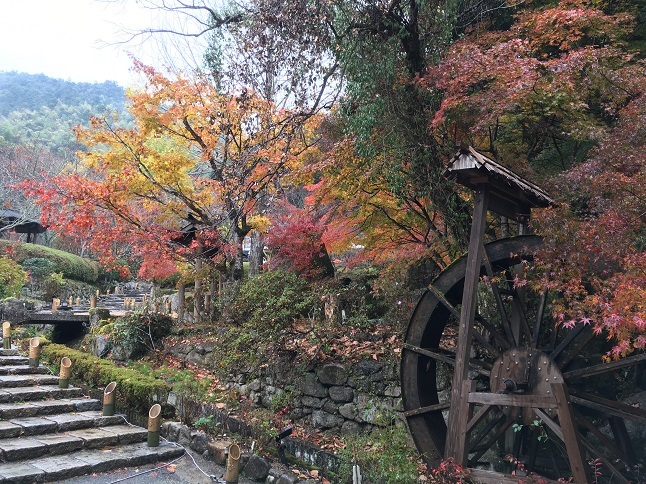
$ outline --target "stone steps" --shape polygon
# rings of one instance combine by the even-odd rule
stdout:
[[[168,460],[182,456],[185,450],[173,444],[163,444],[158,447],[149,448],[146,442],[148,433],[146,429],[128,424],[122,416],[102,416],[102,402],[95,399],[85,398],[80,388],[59,389],[57,376],[50,375],[45,368],[29,368],[27,358],[18,356],[15,350],[0,350],[0,483],[9,482],[25,483],[57,481],[87,474],[104,472],[118,468],[143,465],[162,460]]]

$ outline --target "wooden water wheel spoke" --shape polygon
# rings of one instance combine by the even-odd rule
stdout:
[[[606,415],[613,415],[624,419],[646,424],[646,410],[641,409],[630,405],[600,397],[589,393],[573,389],[571,392],[571,399],[573,403],[598,411]]]
[[[611,477],[618,479],[618,481],[626,484],[630,484],[630,481],[624,477],[623,478],[622,472],[626,467],[622,465],[622,466],[617,467],[608,459],[602,454],[598,453],[597,448],[588,441],[585,437],[581,436],[581,440],[583,445],[588,450],[591,455],[598,454],[594,457],[602,461],[605,466],[613,472],[613,476]]]
[[[516,346],[517,342],[513,334],[510,321],[509,321],[501,295],[499,290],[498,285],[495,281],[495,276],[489,256],[485,247],[483,245],[482,249],[483,256],[483,261],[487,276],[489,279],[489,286],[493,294],[500,319],[501,324],[508,340],[512,346]]]
[[[453,353],[447,352],[437,348],[432,350],[430,349],[417,347],[405,343],[403,348],[434,359],[455,366],[455,356]],[[469,359],[469,364],[471,368],[481,374],[482,376],[489,377],[490,373],[491,365],[487,362],[474,359]]]
[[[445,402],[450,398],[452,377],[456,364],[458,325],[461,315],[466,258],[455,262],[439,275],[420,300],[411,318],[402,354],[402,398],[411,433],[421,453],[433,464],[445,456],[447,437],[447,420],[458,409],[465,418],[459,429],[467,435],[462,452],[472,464],[480,461],[485,452],[514,455],[537,473],[551,479],[574,474],[579,481],[585,482],[581,468],[585,460],[605,454],[602,470],[605,476],[621,471],[623,480],[634,480],[630,467],[631,462],[644,462],[643,457],[633,458],[628,450],[635,447],[624,422],[646,423],[646,411],[617,401],[625,396],[627,372],[646,361],[646,355],[642,353],[604,365],[599,359],[607,350],[604,338],[595,338],[591,326],[578,325],[571,329],[561,327],[559,333],[550,317],[548,291],[525,286],[521,290],[503,288],[480,279],[477,292],[480,296],[470,331],[471,337],[467,362],[469,372],[464,384],[471,378],[477,378],[477,389],[460,395],[462,406],[454,407]],[[495,241],[484,248],[480,275],[513,273],[520,259],[516,254],[528,257],[541,241],[538,237],[528,236]],[[540,432],[534,427],[537,416],[555,439],[536,441]],[[597,418],[612,421],[608,432],[600,432]],[[562,446],[550,461],[551,446],[557,443]],[[581,429],[590,435],[585,444],[578,438]],[[519,423],[524,430],[512,433],[510,426]],[[602,393],[597,395],[589,392],[591,387]],[[519,334],[522,345],[517,342],[513,334]],[[608,483],[610,478],[604,477],[599,482]]]
[[[629,367],[646,360],[646,353],[642,353],[640,354],[623,358],[620,360],[607,363],[603,363],[585,368],[564,372],[563,376],[569,381],[582,378],[586,378],[606,373],[615,371],[618,369]]]
[[[620,449],[591,422],[577,410],[575,409],[574,413],[577,420],[580,423],[590,432],[594,435],[597,440],[610,452],[614,455],[614,457],[630,464],[631,458]]]
[[[449,408],[451,402],[446,402],[444,403],[440,403],[406,411],[404,413],[404,417],[409,417],[422,415],[428,413],[436,412],[440,412]]]
[[[539,305],[538,307],[532,340],[532,347],[537,348],[539,347],[539,340],[541,332],[541,329],[543,329],[544,316],[548,295],[547,287],[545,288],[540,295]]]
[[[511,348],[511,346],[508,340],[498,332],[494,325],[481,315],[476,313],[475,317],[475,321],[481,325],[495,340],[502,348],[504,350]]]

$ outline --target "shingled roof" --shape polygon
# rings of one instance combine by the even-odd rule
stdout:
[[[450,161],[445,171],[445,175],[463,185],[473,189],[484,183],[488,184],[490,188],[490,209],[513,219],[528,216],[531,208],[545,207],[557,205],[546,192],[536,185],[477,151],[473,147],[469,146],[460,149]]]

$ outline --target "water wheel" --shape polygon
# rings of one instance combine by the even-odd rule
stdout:
[[[516,288],[513,282],[515,275],[542,241],[536,235],[497,240],[484,246],[471,348],[468,361],[469,375],[476,393],[470,394],[469,433],[465,451],[469,468],[494,466],[502,473],[520,468],[551,479],[572,475],[572,456],[566,453],[566,427],[580,443],[582,463],[593,461],[597,482],[645,482],[646,469],[639,472],[639,465],[644,463],[644,450],[631,441],[632,429],[646,435],[646,409],[630,403],[630,396],[646,390],[645,353],[636,354],[615,362],[603,363],[601,357],[610,346],[603,337],[595,337],[590,326],[578,325],[572,328],[556,328],[549,316],[549,293],[534,293],[529,287]],[[444,457],[447,438],[447,422],[451,413],[458,411],[451,406],[451,377],[456,358],[455,348],[465,274],[466,260],[464,256],[441,273],[422,296],[410,320],[402,353],[401,379],[404,413],[416,445],[427,461],[434,464]],[[571,409],[567,420],[552,406],[554,388],[563,388]],[[522,406],[514,402],[523,398],[533,399],[545,405]],[[497,402],[507,399],[509,404],[487,405],[486,397],[496,393]]]

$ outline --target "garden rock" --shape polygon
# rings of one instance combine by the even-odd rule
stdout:
[[[258,481],[264,481],[267,477],[269,475],[270,465],[266,459],[257,455],[252,455],[244,467],[243,472],[245,476],[253,480]]]
[[[321,410],[317,410],[312,412],[311,418],[312,424],[314,427],[323,429],[328,428],[332,428],[341,425],[345,421],[342,417],[335,415],[329,413]]]
[[[200,432],[191,432],[191,439],[190,448],[200,454],[202,454],[208,450],[208,445],[210,440],[207,434],[203,432],[199,431]]]
[[[321,384],[317,379],[316,375],[312,373],[306,373],[303,378],[301,385],[301,392],[305,395],[321,398],[327,396],[327,391],[326,387]]]
[[[354,396],[354,392],[351,388],[343,386],[334,386],[329,388],[329,392],[330,398],[336,402],[351,402]]]
[[[329,363],[320,368],[317,373],[318,379],[325,385],[337,386],[345,384],[348,378],[348,372],[344,365],[336,363]]]

